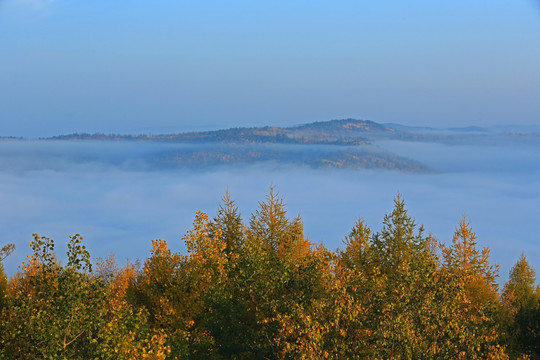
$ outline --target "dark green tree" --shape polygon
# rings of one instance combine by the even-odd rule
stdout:
[[[536,283],[535,270],[528,262],[524,254],[521,254],[519,259],[511,270],[508,281],[505,283],[502,294],[502,299],[510,314],[509,335],[509,345],[513,355],[517,356],[524,353],[534,359],[540,359],[540,296]]]
[[[377,350],[376,357],[393,358],[429,358],[430,346],[434,341],[433,316],[433,300],[436,294],[434,273],[436,273],[437,265],[436,257],[432,249],[433,239],[423,234],[423,227],[417,228],[413,219],[408,214],[403,200],[399,194],[394,201],[394,209],[384,217],[382,230],[373,235],[370,251],[373,266],[378,270],[377,278],[371,278],[374,288],[370,323],[372,327]]]

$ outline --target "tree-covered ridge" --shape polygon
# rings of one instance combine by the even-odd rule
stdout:
[[[44,138],[48,140],[82,140],[121,141],[159,142],[195,144],[271,144],[318,145],[365,145],[382,140],[394,140],[420,142],[431,142],[454,145],[459,144],[470,144],[499,145],[503,143],[525,143],[533,145],[540,145],[540,132],[521,132],[503,127],[492,130],[475,126],[456,128],[442,129],[408,126],[397,124],[382,124],[368,120],[348,119],[321,121],[288,127],[265,126],[261,127],[241,127],[208,131],[196,131],[179,133],[155,135],[141,134],[137,135],[90,133],[77,133]]]
[[[184,149],[166,152],[156,157],[155,162],[169,167],[181,167],[200,168],[230,164],[253,164],[262,163],[285,164],[295,166],[301,166],[318,169],[333,168],[352,169],[356,170],[365,169],[376,169],[395,170],[405,172],[426,173],[432,171],[428,167],[416,161],[393,153],[365,147],[341,147],[337,148],[329,147],[287,146],[271,146],[261,145],[257,146],[233,145],[221,145],[209,147]]]
[[[165,150],[143,161],[148,161],[150,166],[158,166],[178,168],[202,168],[222,165],[237,164],[275,163],[314,168],[376,169],[396,170],[406,172],[431,172],[429,168],[419,162],[377,147],[369,146],[368,137],[377,134],[394,132],[394,130],[368,120],[345,119],[319,122],[286,128],[276,127],[236,128],[212,131],[162,135],[129,135],[77,134],[58,136],[41,140],[98,141],[130,141],[181,144],[175,148]]]
[[[359,219],[345,239],[344,248],[333,251],[312,243],[304,236],[301,217],[288,217],[282,198],[272,190],[246,222],[228,193],[213,219],[198,211],[192,227],[184,237],[187,253],[173,253],[165,240],[153,240],[149,257],[141,264],[118,265],[113,258],[92,262],[79,234],[70,238],[66,265],[61,265],[56,259],[53,240],[35,234],[31,245],[34,254],[24,262],[19,272],[8,281],[3,275],[0,279],[0,358],[13,359],[527,359],[540,359],[540,289],[535,284],[535,273],[522,255],[500,294],[496,281],[498,269],[489,262],[489,249],[477,249],[476,236],[464,218],[460,223],[450,244],[445,247],[423,231],[408,214],[403,199],[398,196],[380,231],[374,231]],[[0,254],[6,256],[14,249],[7,245]]]
[[[362,145],[367,144],[367,135],[371,133],[396,131],[392,129],[368,120],[344,119],[319,122],[290,127],[247,127],[224,129],[220,130],[157,135],[135,135],[103,134],[99,133],[91,134],[86,133],[55,136],[47,139],[58,140],[125,140],[171,142],[184,143],[214,143],[237,144],[301,144],[334,145]]]
[[[390,141],[426,142],[450,145],[492,145],[496,146],[518,144],[540,145],[540,134],[531,133],[521,134],[487,130],[475,127],[442,130],[411,127],[394,124],[381,124],[367,120],[343,119],[317,122],[289,127],[248,127],[196,132],[156,135],[86,134],[62,135],[39,140],[46,141],[86,141],[133,142],[166,144],[167,148],[149,158],[136,158],[152,169],[160,166],[176,168],[199,168],[214,167],[219,165],[272,163],[315,168],[377,169],[397,170],[404,172],[430,172],[434,170],[418,161],[388,150]],[[89,154],[83,161],[91,159],[93,155]]]
[[[41,140],[80,141],[121,141],[167,143],[161,151],[144,158],[139,158],[151,168],[203,168],[234,164],[244,165],[268,163],[315,168],[380,169],[425,173],[430,172],[430,168],[416,161],[369,144],[367,138],[379,134],[396,132],[394,130],[368,120],[345,119],[319,122],[286,128],[275,127],[239,128],[212,131],[162,135],[116,135],[94,134],[75,134],[55,137]],[[88,154],[83,162],[94,158],[94,154]]]

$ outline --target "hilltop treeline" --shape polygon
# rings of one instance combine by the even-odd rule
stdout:
[[[187,254],[172,253],[165,240],[153,240],[149,257],[141,264],[117,265],[113,258],[92,262],[79,234],[70,238],[66,264],[60,265],[55,256],[53,240],[35,234],[31,245],[33,253],[10,280],[0,276],[0,357],[4,359],[524,359],[538,359],[540,354],[540,290],[536,287],[534,271],[523,255],[512,269],[508,282],[499,290],[496,281],[497,267],[489,263],[489,250],[477,249],[475,236],[465,219],[458,225],[453,241],[446,246],[438,243],[410,218],[400,197],[396,198],[393,210],[384,219],[382,230],[374,233],[361,219],[354,225],[342,248],[334,252],[309,242],[304,235],[301,218],[288,218],[282,199],[272,191],[245,223],[234,202],[226,196],[214,218],[197,212],[192,229],[185,235]],[[4,255],[13,249],[4,246]]]
[[[119,134],[85,133],[54,136],[46,139],[53,140],[101,140],[159,142],[194,143],[253,144],[306,144],[329,145],[365,145],[369,142],[365,139],[367,134],[392,133],[394,130],[377,123],[367,120],[344,119],[319,122],[290,127],[273,127],[269,126],[259,127],[247,127],[233,128],[210,131],[202,131],[156,135],[123,135]]]

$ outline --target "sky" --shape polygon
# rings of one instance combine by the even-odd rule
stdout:
[[[536,0],[462,0],[450,1],[414,0],[343,1],[295,0],[266,2],[241,0],[226,1],[52,0],[0,0],[0,136],[23,136],[36,137],[78,132],[155,133],[266,125],[283,126],[348,117],[377,121],[436,127],[510,124],[540,125],[540,2]]]

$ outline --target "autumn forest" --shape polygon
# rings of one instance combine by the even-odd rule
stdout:
[[[249,218],[244,219],[228,192],[214,217],[201,212],[196,213],[193,226],[184,237],[187,252],[173,253],[165,240],[153,240],[146,260],[119,264],[114,257],[93,260],[78,233],[69,238],[66,261],[56,259],[54,239],[36,234],[30,244],[33,254],[24,261],[16,274],[8,278],[0,266],[0,359],[366,359],[540,359],[540,288],[536,283],[535,272],[524,254],[519,258],[504,284],[498,285],[498,267],[490,262],[489,249],[478,249],[475,233],[465,217],[457,226],[453,239],[441,242],[429,235],[408,215],[403,197],[396,195],[393,208],[385,217],[380,231],[374,232],[360,219],[352,227],[341,248],[334,251],[310,242],[304,235],[302,218],[287,215],[284,201],[273,188]],[[16,255],[12,244],[2,244],[0,258]]]

